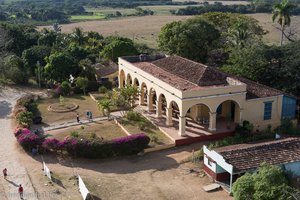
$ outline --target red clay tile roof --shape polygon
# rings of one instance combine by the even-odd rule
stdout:
[[[255,169],[260,166],[261,163],[265,162],[272,165],[276,165],[294,162],[300,161],[300,138],[286,138],[283,139],[265,142],[246,144],[241,144],[228,146],[214,149],[218,153],[223,156],[227,163],[233,165],[235,173],[240,172],[244,172],[250,170]]]
[[[225,74],[215,69],[193,61],[177,56],[171,56],[154,61],[153,64],[169,72],[198,85],[201,86],[224,85],[227,85],[226,76]],[[188,73],[191,72],[193,73]]]
[[[155,77],[167,83],[180,90],[191,90],[200,88],[198,85],[177,76],[160,68],[153,64],[149,62],[138,62],[134,63],[134,65],[139,68],[148,73],[149,73]]]
[[[99,77],[103,77],[109,75],[118,71],[118,65],[112,62],[109,63],[105,65],[101,64],[102,63],[98,63],[94,65],[93,65],[96,71],[96,73]]]
[[[179,56],[172,56],[168,57],[158,56],[150,57],[145,61],[140,61],[138,56],[124,57],[122,58],[158,78],[173,86],[178,89],[183,90],[192,90],[199,89],[203,87],[229,85],[225,78],[230,77],[239,80],[247,85],[247,91],[246,98],[250,99],[268,97],[281,95],[285,94],[283,92],[275,89],[255,82],[242,77],[238,77],[228,74],[224,73],[219,70],[215,68],[211,67],[186,59]]]
[[[237,77],[231,76],[239,80],[247,85],[247,88],[246,99],[252,99],[265,97],[276,96],[284,94],[282,91],[269,87],[265,85],[260,84],[245,78],[241,77]]]

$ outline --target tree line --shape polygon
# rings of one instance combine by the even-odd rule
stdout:
[[[233,13],[211,12],[183,21],[173,22],[164,26],[161,31],[158,41],[160,49],[170,54],[176,54],[220,69],[228,73],[238,75],[269,86],[279,89],[283,91],[297,96],[300,95],[300,60],[299,56],[300,52],[300,40],[296,38],[289,36],[286,29],[290,25],[291,19],[291,7],[287,0],[283,0],[282,2],[274,6],[273,15],[273,21],[280,24],[281,37],[279,45],[269,44],[265,43],[262,38],[266,33],[256,20],[250,17],[244,15]]]
[[[96,82],[93,64],[100,62],[104,64],[111,60],[116,62],[118,57],[126,55],[135,55],[148,48],[134,43],[130,39],[117,36],[104,37],[100,34],[96,32],[84,32],[79,28],[75,28],[73,32],[69,34],[61,33],[59,25],[55,24],[51,30],[45,28],[39,32],[33,27],[24,25],[2,24],[0,27],[0,78],[6,82],[13,82],[19,84],[27,84],[30,77],[35,79],[41,78],[42,85],[49,86],[56,82],[62,83],[64,81],[69,80],[70,76],[87,78],[90,82]]]
[[[216,2],[213,4],[209,4],[208,2],[204,2],[201,6],[190,6],[176,10],[171,10],[170,12],[175,15],[199,15],[210,12],[224,12],[239,13],[243,14],[260,13],[271,13],[273,10],[273,3],[265,2],[252,2],[251,4],[247,5],[224,5],[220,2]],[[300,8],[299,4],[295,3],[293,9],[291,10],[291,14],[295,15],[299,15],[300,13]]]

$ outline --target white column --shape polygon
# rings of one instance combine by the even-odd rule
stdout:
[[[119,72],[118,80],[119,84],[119,88],[125,87],[123,85],[123,80],[120,73]]]
[[[209,118],[210,116],[209,121],[209,130],[212,131],[216,131],[216,112],[209,112]]]
[[[239,124],[242,125],[243,123],[243,115],[244,109],[242,108],[240,108],[240,113],[239,120]]]
[[[153,95],[149,94],[147,96],[148,110],[148,111],[152,111],[153,109]]]
[[[186,117],[184,116],[179,116],[179,135],[182,136],[187,135],[185,133],[186,121]]]
[[[172,114],[172,110],[173,110],[171,106],[170,108],[166,108],[166,125],[169,126],[173,126]]]
[[[144,103],[144,92],[143,89],[140,93],[139,98],[139,105],[143,105]]]
[[[160,101],[156,101],[156,117],[159,118],[162,116],[162,102]]]

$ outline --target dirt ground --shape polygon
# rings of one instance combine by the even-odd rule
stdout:
[[[84,181],[93,195],[98,197],[94,199],[111,200],[133,200],[137,199],[152,200],[180,200],[184,199],[195,200],[233,200],[225,191],[221,190],[215,192],[207,193],[201,187],[212,182],[210,178],[204,175],[200,168],[200,164],[186,163],[180,164],[181,161],[191,154],[191,149],[201,146],[203,144],[195,144],[192,146],[187,146],[153,153],[142,156],[134,156],[104,160],[68,159],[58,159],[53,156],[44,156],[44,159],[50,169],[58,180],[58,184],[50,185],[47,179],[42,173],[41,157],[39,156],[33,158],[29,156],[23,156],[22,161],[29,170],[30,177],[37,191],[43,194],[53,194],[42,199],[68,199],[77,200],[81,199],[76,186],[76,180],[72,177],[78,173]],[[60,194],[55,194],[58,190]],[[190,169],[195,171],[191,173]]]
[[[11,127],[12,119],[8,117],[14,102],[7,107],[5,103],[19,97],[20,93],[17,91],[0,91],[0,97],[4,100],[0,102],[2,112],[0,116],[1,127],[8,130],[3,132],[8,140],[1,139],[2,143],[0,150],[1,154],[1,168],[8,167],[9,177],[14,182],[8,183],[4,180],[0,181],[0,192],[3,191],[7,194],[16,190],[15,183],[23,183],[25,186],[25,193],[38,194],[38,199],[49,200],[78,200],[82,199],[78,190],[75,175],[80,175],[83,179],[91,193],[94,195],[94,199],[111,200],[129,200],[133,199],[156,200],[180,200],[184,199],[195,200],[206,200],[233,199],[227,193],[222,190],[210,193],[203,192],[202,186],[209,184],[211,180],[201,172],[199,165],[194,165],[190,163],[180,164],[181,161],[191,155],[192,149],[199,149],[203,144],[194,144],[189,146],[179,147],[163,151],[148,154],[141,156],[132,156],[100,160],[75,159],[59,157],[52,155],[47,155],[43,156],[38,155],[33,157],[25,152],[17,143],[13,137]],[[43,175],[42,166],[43,159],[51,171],[53,176],[53,184],[50,183],[47,177]],[[7,197],[0,193],[1,199],[5,200]],[[16,198],[7,198],[10,199],[20,199],[17,195]],[[31,197],[26,200],[36,199]]]

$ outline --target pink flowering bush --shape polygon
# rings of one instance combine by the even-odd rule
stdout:
[[[47,138],[49,139],[45,139],[42,144],[42,148],[46,150],[50,150],[55,151],[59,150],[61,147],[60,141],[58,139],[54,138]]]
[[[29,150],[29,151],[36,147],[37,145],[41,145],[43,142],[44,138],[40,137],[35,134],[31,132],[24,132],[26,133],[21,133],[17,138],[17,139],[19,143],[25,150]]]

